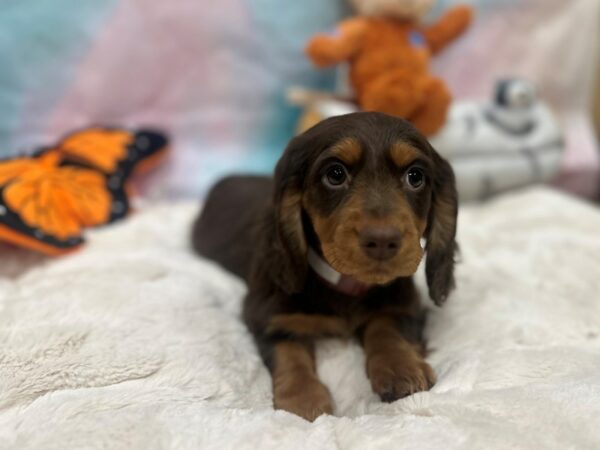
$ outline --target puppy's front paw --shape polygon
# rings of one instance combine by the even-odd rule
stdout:
[[[436,380],[434,372],[428,364],[418,356],[411,353],[401,354],[392,355],[386,354],[377,354],[370,357],[367,363],[367,372],[373,389],[380,397],[383,402],[391,402],[420,391],[428,390],[434,385]]]
[[[276,409],[281,409],[295,414],[309,421],[313,421],[322,414],[333,414],[333,408],[330,394],[327,388],[316,378],[304,378],[291,383],[276,383],[274,387],[274,405]]]

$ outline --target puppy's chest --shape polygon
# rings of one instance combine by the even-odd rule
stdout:
[[[392,287],[375,288],[362,296],[350,296],[339,292],[319,282],[307,285],[306,291],[296,298],[295,304],[296,312],[309,315],[334,317],[344,324],[349,334],[354,333],[373,317],[397,310],[411,311],[419,308],[418,300],[409,295],[405,295]]]

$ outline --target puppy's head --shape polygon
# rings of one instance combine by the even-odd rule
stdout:
[[[453,275],[457,206],[457,198],[452,168],[435,151],[418,131],[406,121],[378,113],[356,113],[325,120],[291,141],[278,164],[275,173],[275,202],[277,229],[276,248],[283,249],[288,262],[282,261],[281,267],[290,267],[281,271],[280,284],[288,293],[301,291],[306,271],[307,236],[314,241],[328,263],[339,272],[367,284],[384,285],[399,277],[410,276],[415,272],[426,250],[426,272],[430,296],[437,304],[442,303],[453,286]],[[421,248],[422,236],[427,240],[426,249]]]

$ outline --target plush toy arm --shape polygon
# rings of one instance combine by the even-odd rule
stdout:
[[[466,30],[472,21],[473,11],[470,6],[463,5],[459,5],[447,11],[435,24],[424,29],[423,33],[428,44],[431,50],[434,54],[442,50],[445,46],[458,37]]]
[[[366,30],[367,24],[366,20],[361,18],[355,18],[346,20],[338,24],[333,34],[319,34],[313,37],[309,42],[305,51],[307,55],[314,64],[319,67],[325,67],[333,65],[349,59],[359,50]]]

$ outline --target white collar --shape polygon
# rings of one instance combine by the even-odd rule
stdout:
[[[364,283],[350,276],[342,274],[329,265],[316,251],[309,247],[307,255],[307,260],[309,265],[315,272],[318,276],[336,290],[347,295],[358,296],[367,292],[372,286]]]

